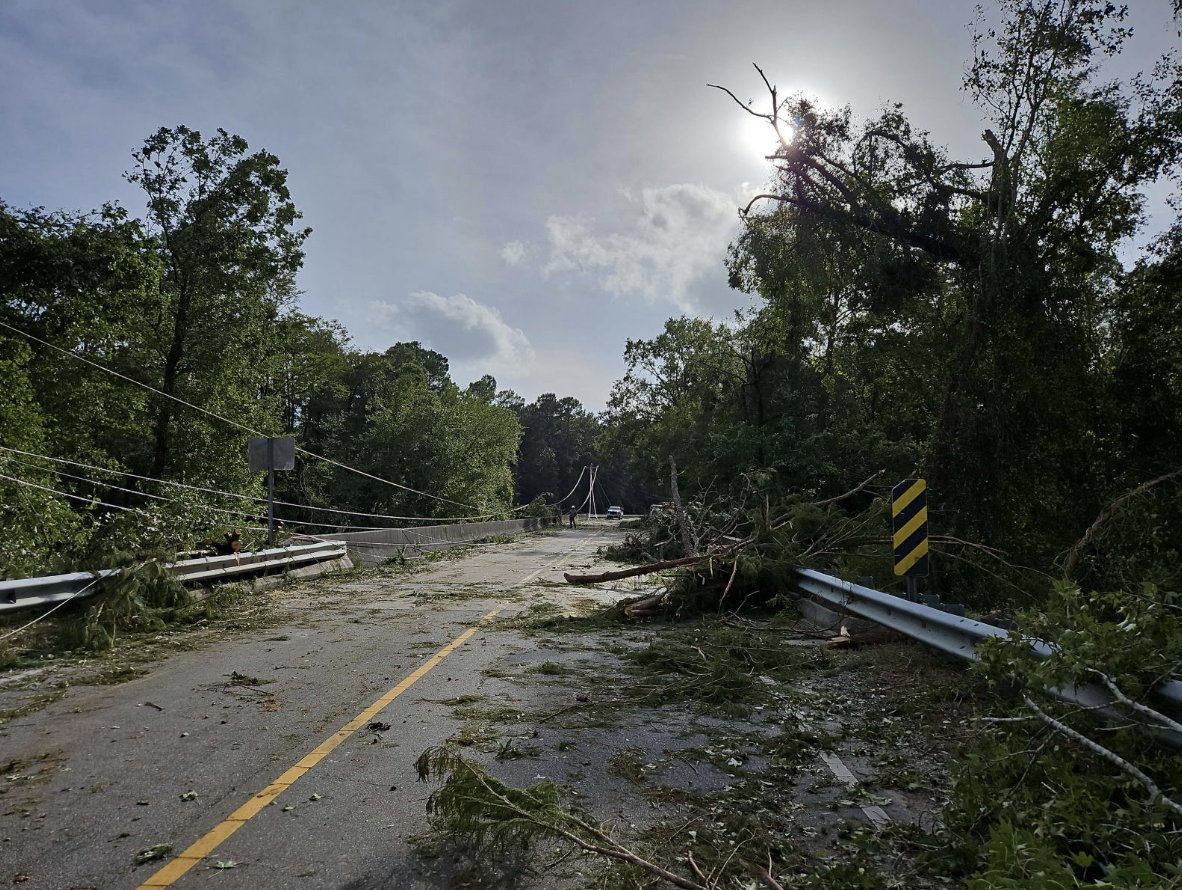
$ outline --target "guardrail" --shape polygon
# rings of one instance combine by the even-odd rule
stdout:
[[[344,558],[347,554],[346,545],[338,542],[322,542],[314,544],[272,548],[235,555],[207,557],[175,562],[166,566],[184,583],[204,581],[257,573],[279,568],[290,568],[311,563]],[[94,572],[80,572],[34,578],[0,581],[0,613],[55,604],[69,599],[93,596],[99,589],[97,582],[121,570],[105,569]]]
[[[367,565],[380,564],[398,556],[413,557],[433,551],[449,549],[490,537],[518,534],[544,528],[556,523],[552,518],[529,517],[520,519],[464,523],[324,534],[315,536],[319,540],[344,542],[348,545],[350,557]]]
[[[971,661],[979,660],[975,647],[982,641],[992,637],[1008,637],[1007,630],[853,583],[814,570],[800,569],[798,573],[798,584],[803,591],[858,616],[894,630],[955,657]],[[1128,716],[1120,709],[1118,699],[1107,689],[1099,685],[1085,684],[1067,688],[1054,688],[1047,690],[1057,698],[1111,716]],[[1182,719],[1182,681],[1170,680],[1153,687],[1152,694],[1159,709],[1174,719]],[[1030,637],[1028,641],[1037,656],[1047,657],[1055,652],[1054,644]],[[1164,740],[1177,747],[1182,747],[1182,733],[1163,728],[1155,731]]]

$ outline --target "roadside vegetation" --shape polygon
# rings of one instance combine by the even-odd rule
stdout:
[[[710,95],[766,122],[781,137],[763,193],[746,207],[727,259],[731,286],[756,298],[752,310],[728,322],[683,316],[624,346],[625,371],[601,416],[553,393],[528,403],[487,376],[462,388],[451,379],[448,358],[415,342],[364,353],[337,324],[298,311],[296,280],[307,236],[278,158],[226,133],[161,128],[134,153],[126,178],[145,192],[144,217],[112,205],[87,215],[0,206],[0,577],[121,564],[131,569],[96,602],[45,622],[30,639],[76,651],[108,651],[128,635],[243,614],[233,589],[199,603],[164,574],[160,562],[227,527],[258,543],[262,478],[245,471],[244,446],[252,434],[293,435],[302,451],[296,470],[277,479],[284,517],[299,530],[482,516],[541,515],[583,500],[584,468],[598,464],[598,499],[644,515],[610,551],[623,567],[576,583],[648,582],[642,593],[590,617],[540,611],[515,623],[573,650],[597,645],[611,661],[611,675],[578,674],[588,701],[531,717],[577,748],[599,723],[647,714],[697,727],[705,738],[681,753],[732,778],[711,791],[651,790],[656,753],[617,746],[611,771],[669,819],[617,821],[577,797],[578,777],[509,783],[499,772],[541,755],[536,740],[495,737],[518,712],[472,701],[464,739],[422,755],[438,837],[481,856],[555,846],[608,861],[597,879],[609,886],[875,888],[961,885],[976,888],[1182,887],[1182,761],[1168,739],[1182,729],[1154,688],[1182,677],[1182,231],[1176,187],[1182,172],[1182,60],[1122,57],[1136,12],[1099,0],[998,0],[980,9],[962,91],[981,117],[981,151],[956,158],[898,103],[879,110],[826,107],[779,90],[758,66],[748,84],[717,85]],[[931,661],[891,664],[892,643],[847,652],[826,650],[794,614],[794,571],[812,566],[894,592],[889,489],[909,476],[927,479],[932,557],[924,589],[950,594],[978,615],[1014,621],[1020,630],[988,647],[972,671]],[[885,761],[872,763],[883,793],[925,792],[929,804],[913,822],[877,830],[856,814],[877,805],[870,789],[818,795],[840,819],[796,819],[805,766],[853,739],[878,738]],[[1047,692],[1093,683],[1117,699],[1107,712],[1051,698]],[[942,742],[931,770],[921,748],[892,753],[909,721]],[[572,682],[558,661],[525,677],[532,684]],[[24,666],[40,643],[0,649],[0,664]],[[1166,190],[1174,200],[1151,219],[1147,195]],[[1033,660],[1026,636],[1054,644],[1050,658]]]
[[[1182,153],[1182,67],[1170,56],[1121,81],[1109,74],[1128,37],[1130,11],[1092,0],[1002,0],[981,10],[963,90],[982,112],[982,157],[952,158],[896,104],[875,115],[779,95],[770,79],[754,80],[764,98],[748,102],[746,85],[721,85],[719,98],[765,119],[783,136],[770,183],[747,209],[729,260],[733,285],[763,298],[755,311],[728,325],[695,318],[671,319],[658,337],[626,344],[627,374],[614,390],[603,439],[628,452],[641,477],[669,480],[656,502],[673,501],[632,527],[610,553],[624,568],[571,581],[610,584],[649,573],[649,590],[600,615],[572,621],[539,614],[537,632],[634,635],[639,623],[652,637],[620,649],[612,706],[740,721],[792,706],[769,702],[765,690],[821,688],[838,659],[862,659],[877,672],[898,642],[839,656],[787,645],[771,628],[790,613],[793,570],[808,565],[898,590],[890,562],[889,488],[902,477],[923,476],[928,482],[934,572],[925,585],[1020,629],[986,648],[974,669],[942,668],[960,713],[931,724],[942,706],[930,699],[902,717],[948,744],[938,777],[924,776],[900,748],[891,784],[936,783],[943,793],[926,819],[876,832],[865,820],[815,856],[809,833],[783,822],[776,802],[800,799],[790,775],[764,771],[767,795],[711,802],[667,835],[587,804],[578,777],[510,787],[495,766],[447,748],[424,754],[422,776],[442,783],[430,803],[440,833],[475,847],[555,843],[609,862],[595,881],[615,886],[1083,888],[1182,887],[1182,766],[1177,755],[1178,715],[1153,689],[1181,677],[1182,394],[1176,369],[1182,366],[1182,225],[1176,222],[1139,252],[1132,246],[1147,222],[1145,190],[1176,184]],[[1060,701],[1045,691],[1094,684],[1115,700],[1106,710]],[[642,780],[655,754],[621,750],[616,773]],[[817,732],[786,746],[797,753],[840,748],[833,736]],[[1050,658],[1031,656],[1029,635],[1054,643]]]

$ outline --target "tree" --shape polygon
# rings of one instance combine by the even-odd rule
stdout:
[[[859,334],[923,343],[924,370],[937,375],[939,389],[925,443],[924,469],[940,498],[942,527],[1042,556],[1081,528],[1080,492],[1095,475],[1091,430],[1099,381],[1094,372],[1105,350],[1106,306],[1121,277],[1117,248],[1142,220],[1140,189],[1177,167],[1181,144],[1177,64],[1163,61],[1158,81],[1138,76],[1126,83],[1097,83],[1098,60],[1120,53],[1125,12],[1099,0],[1002,0],[1000,28],[978,23],[975,56],[964,86],[986,116],[984,159],[952,160],[894,106],[859,126],[849,108],[825,111],[798,97],[782,101],[765,78],[773,103],[765,117],[781,134],[772,189],[748,205],[741,249],[766,257],[753,263],[761,292],[803,294],[799,284],[786,286],[761,233],[775,217],[792,265],[800,269],[825,241],[851,245],[861,271],[843,273],[846,293],[862,279],[850,330],[868,321]],[[776,203],[780,213],[755,213],[760,201]],[[810,308],[820,332],[824,303]]]
[[[155,361],[151,362],[157,387],[166,394],[269,425],[268,411],[251,411],[262,380],[261,366],[272,345],[273,325],[295,297],[295,275],[303,260],[302,244],[311,230],[297,227],[300,217],[287,188],[287,175],[276,156],[262,150],[249,155],[246,140],[220,129],[207,141],[198,132],[181,126],[157,130],[133,156],[136,166],[124,176],[146,192],[149,230],[153,235],[165,271],[161,283],[163,309],[148,321],[154,328]],[[159,402],[155,418],[151,474],[157,477],[179,467],[181,457],[191,468],[194,461],[212,468],[217,460],[197,461],[201,453],[241,444],[241,434],[227,435],[225,429],[202,429],[197,418],[185,416],[182,441],[177,442],[176,404],[166,399]]]
[[[517,457],[515,480],[516,499],[521,503],[527,503],[542,495],[548,500],[564,497],[580,477],[582,468],[598,461],[596,446],[600,428],[596,418],[585,410],[579,401],[571,397],[558,398],[554,393],[544,393],[529,405],[513,400],[512,405],[523,432]]]
[[[113,205],[89,214],[48,213],[42,209],[16,210],[0,202],[0,321],[38,339],[27,339],[0,327],[0,445],[38,454],[48,454],[114,467],[141,441],[149,422],[144,393],[79,361],[68,352],[133,376],[148,335],[142,319],[155,309],[159,269],[140,225]],[[45,568],[47,562],[66,565],[94,528],[60,496],[16,482],[0,479],[0,574],[17,576]],[[89,499],[119,500],[101,487],[66,478],[29,456],[3,453],[1,474]]]

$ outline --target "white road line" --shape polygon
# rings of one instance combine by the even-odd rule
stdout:
[[[854,789],[858,784],[858,780],[840,758],[836,755],[821,753],[820,757],[837,779],[846,785],[850,789]],[[891,822],[890,818],[881,807],[874,805],[860,807],[863,812],[876,829],[880,829]]]

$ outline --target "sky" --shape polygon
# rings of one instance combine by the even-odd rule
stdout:
[[[753,64],[758,62],[783,95],[798,92],[869,118],[886,103],[902,102],[912,121],[958,157],[983,158],[982,117],[961,91],[975,0],[629,0],[434,0],[430,2],[152,0],[6,0],[0,7],[0,197],[11,205],[88,210],[112,199],[141,214],[143,197],[122,179],[134,149],[159,127],[183,124],[208,134],[221,127],[279,156],[310,235],[299,280],[302,311],[341,321],[358,349],[383,350],[397,341],[417,340],[450,358],[453,378],[462,384],[488,373],[529,400],[546,391],[575,397],[597,412],[624,371],[625,340],[656,336],[667,317],[688,313],[727,321],[753,298],[727,289],[724,257],[738,230],[737,208],[767,180],[764,133],[711,82],[759,103],[767,98]],[[1134,37],[1122,64],[1140,68],[1177,41],[1166,0],[1131,0]]]

